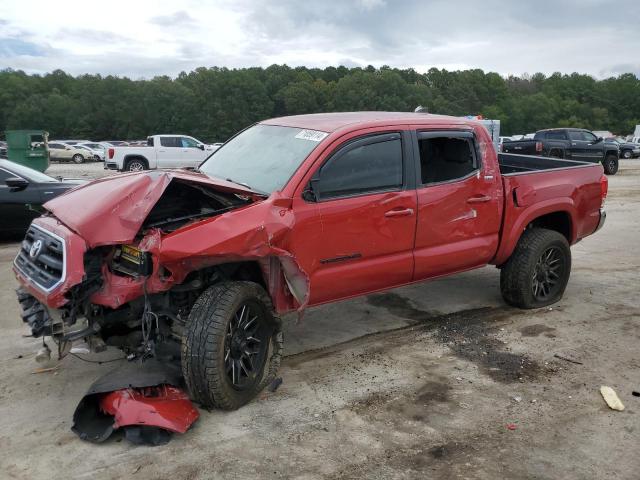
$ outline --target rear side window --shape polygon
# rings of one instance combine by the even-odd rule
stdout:
[[[565,132],[561,131],[550,131],[546,133],[546,138],[552,140],[566,140],[566,136]]]
[[[166,147],[182,147],[182,143],[180,137],[160,137],[160,142],[161,146]]]
[[[384,134],[355,142],[339,151],[327,161],[320,171],[318,186],[321,200],[354,195],[401,189],[403,182],[403,168],[401,139],[399,134]]]
[[[472,138],[438,137],[419,138],[421,177],[422,184],[429,184],[459,180],[478,170],[479,166],[474,151]]]

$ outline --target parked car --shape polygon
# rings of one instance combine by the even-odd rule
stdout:
[[[7,143],[4,141],[0,141],[0,158],[7,158]]]
[[[212,145],[207,145],[192,137],[181,135],[154,135],[147,138],[147,146],[120,148],[116,146],[108,149],[105,164],[105,169],[112,169],[120,171],[136,171],[160,168],[196,168],[206,158],[216,150]]]
[[[75,147],[87,150],[93,157],[97,161],[104,161],[106,153],[105,151],[105,147],[97,143],[84,143],[75,145]]]
[[[125,141],[111,140],[107,140],[109,141],[104,141],[100,143],[108,143],[112,145],[112,146],[116,146],[120,147],[125,146],[129,146],[129,143]]]
[[[502,296],[507,303],[521,308],[541,308],[561,299],[571,271],[571,245],[596,232],[606,220],[603,206],[608,184],[600,164],[496,153],[486,129],[476,121],[417,113],[357,112],[294,116],[263,121],[236,135],[199,167],[199,171],[171,170],[104,177],[46,204],[49,214],[33,221],[14,263],[23,315],[34,336],[51,335],[56,342],[87,340],[88,345],[115,344],[133,356],[155,355],[164,361],[180,360],[185,380],[193,399],[205,406],[235,409],[251,400],[275,378],[282,354],[281,314],[493,264],[500,268]],[[44,254],[57,260],[53,267],[41,258]],[[48,246],[32,255],[37,242]]]
[[[55,140],[58,142],[73,146],[73,145],[77,145],[77,144],[90,142],[90,140]]]
[[[43,211],[40,207],[47,201],[86,181],[75,179],[56,179],[38,171],[7,160],[0,160],[0,219],[0,234],[24,234],[33,219],[41,215]]]
[[[605,138],[605,142],[614,144],[618,147],[619,151],[619,156],[626,159],[640,157],[640,145],[634,143],[626,142],[614,137]]]
[[[55,140],[48,143],[49,153],[49,157],[51,161],[56,161],[61,162],[72,161],[78,164],[84,163],[87,160],[93,160],[93,154],[82,148]]]
[[[603,165],[605,173],[612,176],[617,172],[619,152],[617,145],[605,142],[601,137],[597,137],[591,132],[585,129],[569,128],[556,128],[537,131],[532,140],[523,140],[508,142],[503,145],[503,152],[525,155],[536,155],[599,163]]]

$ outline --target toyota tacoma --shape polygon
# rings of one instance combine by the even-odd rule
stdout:
[[[234,409],[246,403],[275,378],[283,350],[280,315],[314,306],[478,268],[491,263],[500,269],[502,295],[508,304],[522,308],[541,308],[561,299],[571,271],[571,245],[599,230],[605,219],[603,206],[608,184],[600,163],[496,153],[485,127],[472,120],[416,113],[361,112],[293,116],[262,121],[240,132],[192,172],[176,170],[135,172],[99,179],[44,204],[48,213],[32,221],[14,264],[23,319],[35,337],[51,336],[63,356],[74,342],[82,342],[97,351],[114,345],[132,356],[179,363],[192,399],[206,406]]]

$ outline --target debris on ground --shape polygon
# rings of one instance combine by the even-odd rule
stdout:
[[[512,431],[516,430],[517,427],[516,424],[512,423],[508,423],[506,426],[507,429]]]
[[[143,362],[128,362],[103,376],[94,383],[78,405],[74,413],[72,431],[84,440],[96,443],[104,442],[116,430],[122,428],[126,439],[135,444],[156,445],[166,444],[170,440],[173,433],[185,433],[199,417],[199,412],[181,387],[182,380],[179,369],[171,365],[162,363],[154,359]]]
[[[511,398],[517,403],[520,403],[522,401],[522,397],[520,396],[515,396]]]
[[[283,382],[283,381],[282,377],[278,377],[274,379],[268,387],[268,390],[273,393],[274,392],[278,389]]]
[[[55,366],[47,368],[39,368],[31,372],[33,374],[38,374],[42,373],[55,372],[59,367],[59,365],[55,365]]]
[[[618,397],[616,393],[611,387],[605,386],[600,386],[600,392],[602,396],[607,404],[612,410],[622,411],[626,408],[624,406]]]
[[[579,361],[557,354],[554,354],[554,357],[568,362],[580,365],[583,365],[583,363]]]
[[[640,391],[632,391],[632,395],[638,397],[640,397]]]

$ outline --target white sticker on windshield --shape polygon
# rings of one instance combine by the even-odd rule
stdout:
[[[295,137],[295,138],[307,140],[316,142],[320,142],[329,134],[324,132],[306,129],[299,132]]]

